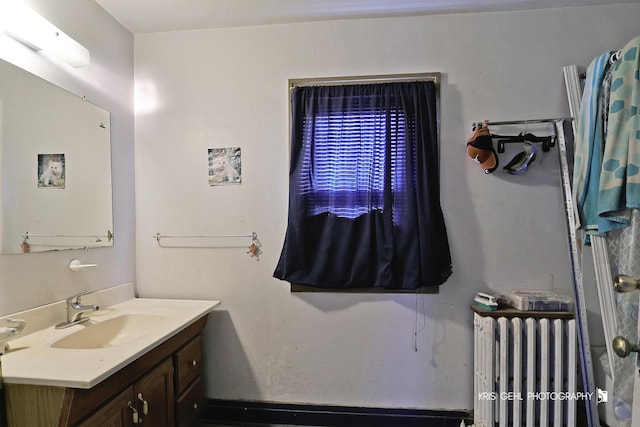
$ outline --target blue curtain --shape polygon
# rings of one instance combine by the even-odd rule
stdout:
[[[292,93],[292,119],[288,225],[284,244],[274,277],[293,283],[324,288],[356,288],[379,287],[390,289],[413,289],[443,284],[451,273],[451,260],[445,225],[440,205],[440,197],[435,84],[431,82],[404,82],[396,83],[308,87],[296,87]]]

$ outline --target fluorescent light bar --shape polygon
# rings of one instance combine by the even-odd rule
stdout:
[[[47,54],[55,56],[75,68],[80,68],[88,66],[90,62],[90,53],[86,48],[60,30],[39,14],[20,1],[14,0],[0,0],[0,12],[3,22],[4,32],[11,37],[37,51],[41,50]]]

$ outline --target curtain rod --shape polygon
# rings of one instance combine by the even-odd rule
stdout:
[[[517,124],[540,123],[546,123],[562,121],[572,121],[572,118],[548,118],[546,119],[533,119],[527,120],[505,121],[484,121],[488,125],[507,125]]]
[[[289,79],[289,88],[292,89],[296,87],[313,86],[351,84],[384,83],[414,81],[432,81],[437,85],[440,83],[441,73],[436,72],[430,73],[401,74],[389,75],[358,76],[342,77],[309,78],[293,79]]]

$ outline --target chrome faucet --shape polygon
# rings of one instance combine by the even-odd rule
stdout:
[[[82,305],[81,300],[81,296],[88,294],[90,291],[86,291],[72,296],[66,299],[66,321],[58,323],[55,327],[57,329],[61,329],[83,323],[89,320],[89,317],[83,317],[83,313],[87,311],[96,311],[100,309],[98,305]]]

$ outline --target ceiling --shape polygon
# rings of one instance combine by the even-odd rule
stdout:
[[[452,13],[517,10],[622,3],[636,3],[640,0],[96,0],[104,9],[114,17],[133,34],[202,29],[262,25],[326,20]]]

